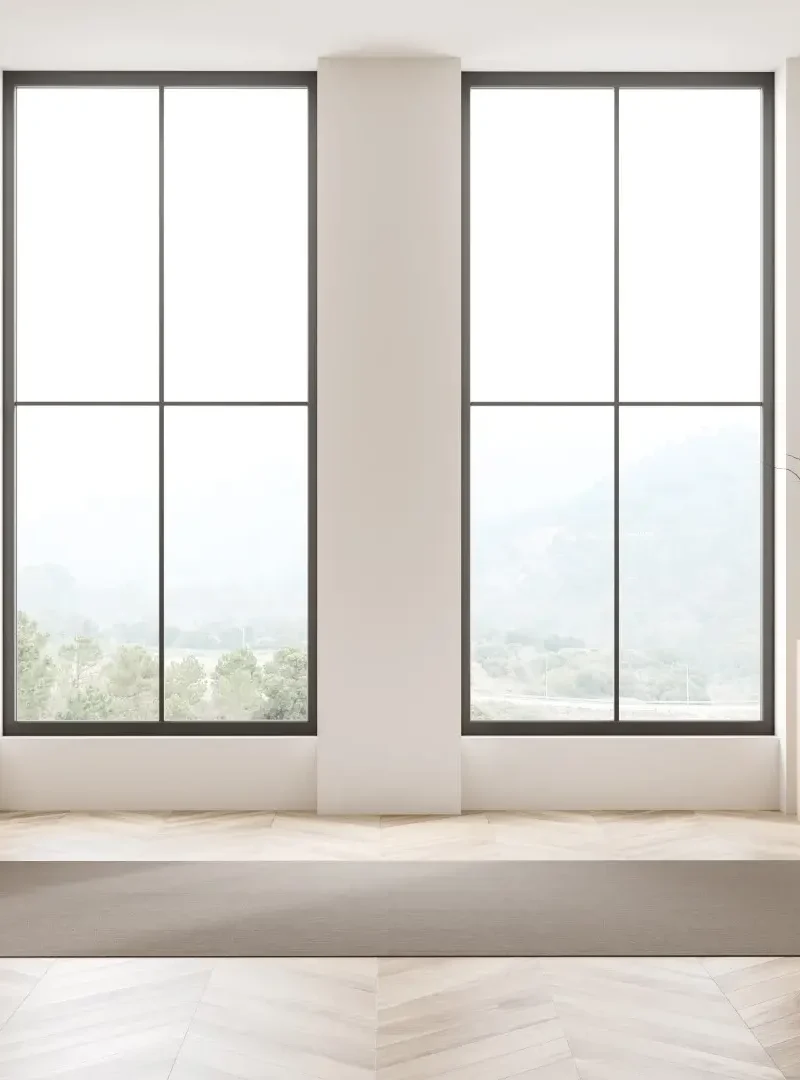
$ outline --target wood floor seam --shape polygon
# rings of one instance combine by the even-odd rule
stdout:
[[[800,1049],[800,1011],[796,1011],[792,1017],[791,1026],[794,1030],[788,1034],[786,1038],[776,1045],[767,1045],[759,1035],[759,1025],[752,1025],[732,999],[718,977],[710,970],[710,966],[705,960],[701,959],[701,963],[729,1002],[732,1008],[742,1019],[755,1038],[778,1069],[783,1080],[800,1080],[800,1052],[797,1057],[796,1067],[787,1072],[781,1060],[783,1056],[780,1052],[780,1047],[789,1048],[795,1047]],[[756,973],[759,965],[750,963],[748,967]],[[794,962],[800,972],[800,960]]]
[[[185,1044],[193,1023],[199,1011],[212,974],[212,970],[209,970],[202,990],[196,1003],[180,1044],[177,1049],[166,1080],[171,1080],[175,1071],[180,1055],[182,1049]]]
[[[24,1004],[36,987],[37,983],[33,983],[29,988],[25,994],[5,1017],[0,1025],[0,1029],[5,1026],[6,1023],[11,1020],[14,1016]],[[47,968],[51,967],[54,961],[50,961]],[[47,969],[44,970],[46,971],[42,973],[45,974]]]
[[[550,996],[556,1015],[559,1019],[564,1034],[564,1038],[567,1045],[576,1075],[575,1080],[585,1080],[581,1067],[572,1047],[567,1030],[556,999],[555,988],[544,967],[540,959],[538,965],[543,981],[547,985]]]

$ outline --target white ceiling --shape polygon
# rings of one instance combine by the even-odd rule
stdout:
[[[461,57],[465,69],[602,70],[769,70],[800,51],[800,0],[0,0],[0,66],[7,68],[306,69],[315,67],[319,56],[347,53],[384,54],[444,54]]]

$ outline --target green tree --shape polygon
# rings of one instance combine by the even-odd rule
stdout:
[[[126,645],[119,648],[111,661],[104,670],[108,692],[113,702],[113,712],[116,719],[154,720],[158,718],[158,688],[159,666],[156,658],[143,647],[138,645]]]
[[[46,653],[46,647],[49,636],[38,629],[38,624],[23,612],[19,612],[17,619],[17,712],[20,719],[34,720],[41,719],[46,715],[52,691],[56,678],[56,668],[52,657]]]
[[[300,721],[307,717],[308,654],[300,649],[286,648],[277,651],[272,661],[264,665],[263,680],[263,689],[266,702],[262,715],[264,719]]]
[[[263,718],[265,705],[264,692],[264,676],[253,651],[248,648],[242,648],[223,654],[217,662],[212,677],[213,704],[218,718],[233,720]]]
[[[57,720],[74,721],[95,721],[108,719],[113,716],[113,700],[108,693],[99,688],[91,686],[86,686],[72,691],[68,696],[64,707],[57,714]]]
[[[206,691],[207,682],[205,669],[197,658],[190,656],[169,664],[165,674],[165,712],[167,719],[196,719]]]
[[[71,686],[79,690],[88,677],[95,671],[102,659],[102,650],[93,637],[79,634],[59,649],[59,658],[65,662],[70,668]]]

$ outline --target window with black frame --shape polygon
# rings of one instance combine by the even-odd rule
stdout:
[[[464,75],[464,731],[473,734],[765,733],[772,730],[773,572],[773,75]]]
[[[313,733],[314,727],[314,74],[5,74],[4,93],[4,721],[6,733]]]

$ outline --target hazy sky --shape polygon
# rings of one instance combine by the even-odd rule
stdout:
[[[611,401],[614,395],[614,89],[472,89],[471,94],[471,343],[471,400]],[[759,89],[677,89],[620,89],[620,396],[622,401],[759,401],[761,394],[761,95]],[[610,410],[566,409],[472,409],[473,514],[493,516],[577,492],[612,476],[613,432]],[[732,426],[752,430],[753,418],[747,410],[684,408],[622,415],[620,454],[623,468],[670,444]]]
[[[198,89],[165,89],[165,371],[167,400],[306,400],[307,394],[308,103],[305,89]],[[151,88],[23,88],[17,91],[18,395],[19,400],[158,400],[158,91]]]
[[[165,389],[167,400],[307,400],[308,218],[308,92],[298,89],[166,89],[165,96]],[[22,89],[17,91],[18,400],[155,401],[158,397],[158,91],[150,88]],[[168,589],[269,592],[271,584],[280,603],[304,593],[307,555],[307,410],[302,407],[228,407],[168,408],[165,427],[166,567]],[[119,587],[136,581],[158,585],[158,413],[155,407],[20,408],[18,430],[18,565],[53,562],[66,566],[81,584]]]
[[[614,94],[612,89],[525,89],[474,89],[471,93],[471,391],[473,400],[613,400]],[[761,266],[761,95],[758,89],[620,89],[620,391],[622,400],[756,401],[760,398]]]
[[[471,94],[471,390],[473,399],[609,401],[613,397],[614,118],[612,89],[478,89]],[[307,393],[307,93],[301,89],[166,89],[165,94],[165,380],[168,400],[305,400]],[[23,89],[17,91],[18,399],[155,400],[158,392],[158,91],[149,88]],[[624,90],[620,90],[620,363],[622,399],[752,401],[760,397],[760,92],[752,89]],[[306,410],[196,408],[169,411],[165,435],[167,585],[237,586],[304,577],[306,555]],[[81,579],[112,584],[157,576],[157,410],[47,409],[19,410],[19,564],[60,563]],[[473,410],[473,513],[477,519],[500,516],[573,495],[612,475],[612,410],[582,408]],[[666,445],[731,425],[752,428],[752,412],[686,409],[656,410],[624,421],[620,456],[625,466]]]
[[[619,93],[619,400],[654,402],[645,408],[623,407],[620,414],[620,550],[623,587],[631,555],[639,573],[660,582],[662,600],[637,609],[637,595],[622,588],[622,650],[637,620],[637,640],[674,648],[677,609],[690,627],[696,617],[722,642],[741,635],[756,673],[759,612],[743,598],[743,617],[735,627],[721,626],[715,609],[700,611],[687,579],[729,580],[731,611],[739,598],[758,596],[761,570],[757,555],[760,507],[751,472],[741,478],[746,497],[723,509],[737,518],[737,551],[753,542],[751,565],[726,566],[724,551],[714,565],[690,567],[668,557],[672,535],[686,535],[687,522],[703,536],[719,516],[714,457],[702,456],[713,472],[655,471],[648,493],[651,515],[663,535],[636,534],[628,512],[641,496],[644,461],[691,441],[730,430],[758,468],[760,413],[758,407],[661,406],[660,402],[759,402],[761,393],[761,93],[753,89],[621,89]],[[470,181],[471,400],[475,401],[608,402],[614,399],[614,95],[611,89],[475,89],[471,90]],[[579,625],[607,629],[594,643],[611,637],[614,418],[612,406],[482,406],[471,408],[472,594],[472,617],[494,623],[512,591],[537,575],[537,553],[566,522],[558,508],[592,487],[605,502],[608,531],[602,532],[603,510],[587,515],[589,534],[559,548],[579,561],[564,570],[564,583],[548,579],[525,613],[531,627]],[[595,588],[585,590],[578,610],[574,582],[588,575]],[[629,503],[627,476],[637,469],[636,497]],[[497,542],[502,535],[513,537],[517,553]],[[702,513],[692,492],[703,492]]]

